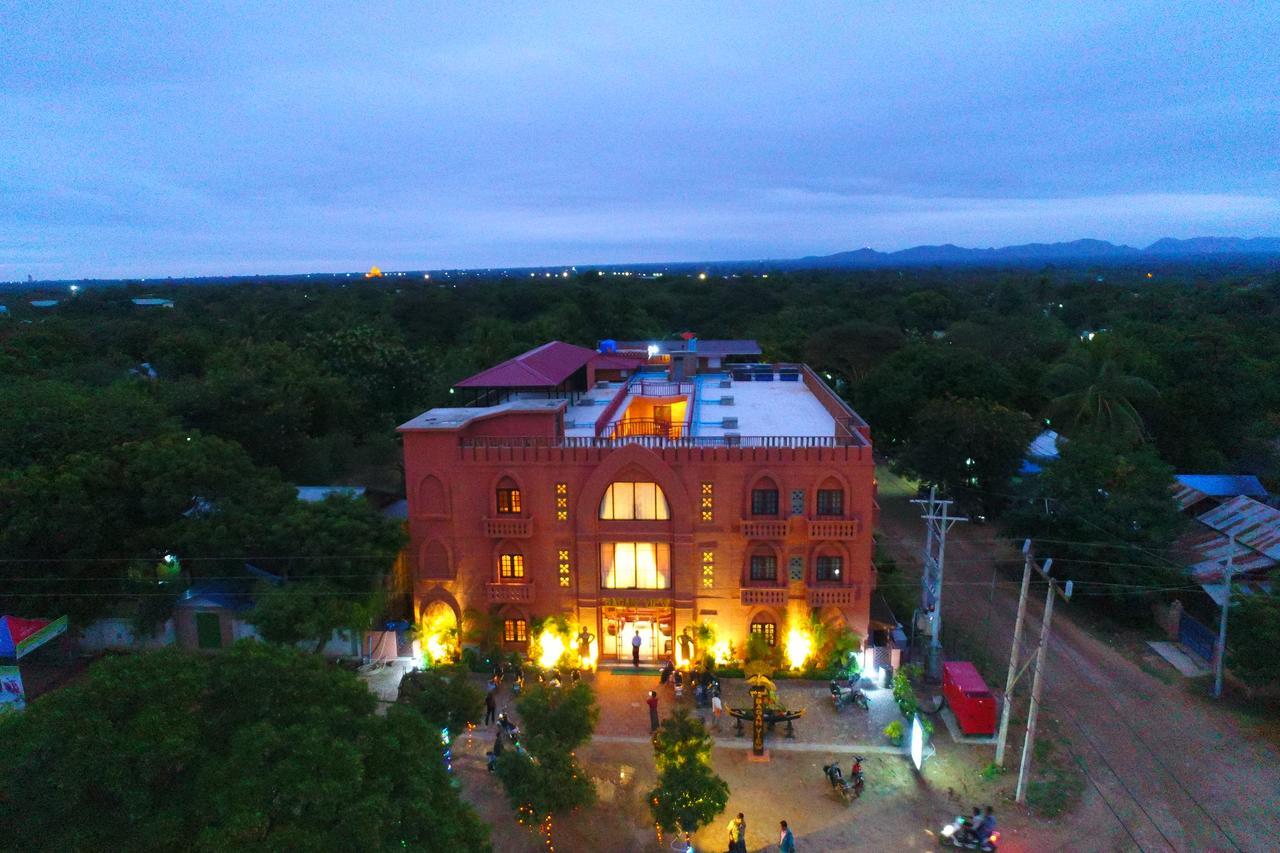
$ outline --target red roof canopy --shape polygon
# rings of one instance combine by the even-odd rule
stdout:
[[[485,370],[455,384],[461,388],[541,388],[556,387],[598,355],[594,350],[557,341],[552,341]]]

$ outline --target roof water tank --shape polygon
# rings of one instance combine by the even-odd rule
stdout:
[[[599,352],[611,354],[617,352],[617,344],[616,340],[610,339],[600,340],[599,347]]]

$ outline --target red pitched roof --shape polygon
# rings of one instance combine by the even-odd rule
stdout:
[[[475,375],[456,383],[456,387],[487,388],[544,388],[557,386],[590,361],[598,354],[593,350],[557,341],[552,341],[485,370]]]

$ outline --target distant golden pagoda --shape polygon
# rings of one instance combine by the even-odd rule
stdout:
[[[383,273],[378,266],[374,265],[366,274],[365,278],[376,278],[383,277]]]

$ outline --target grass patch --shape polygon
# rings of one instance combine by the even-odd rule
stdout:
[[[1027,787],[1027,805],[1039,817],[1052,818],[1057,817],[1074,809],[1083,793],[1085,785],[1084,771],[1069,752],[1069,741],[1057,734],[1056,726],[1046,725],[1037,739],[1033,752],[1033,777]]]

